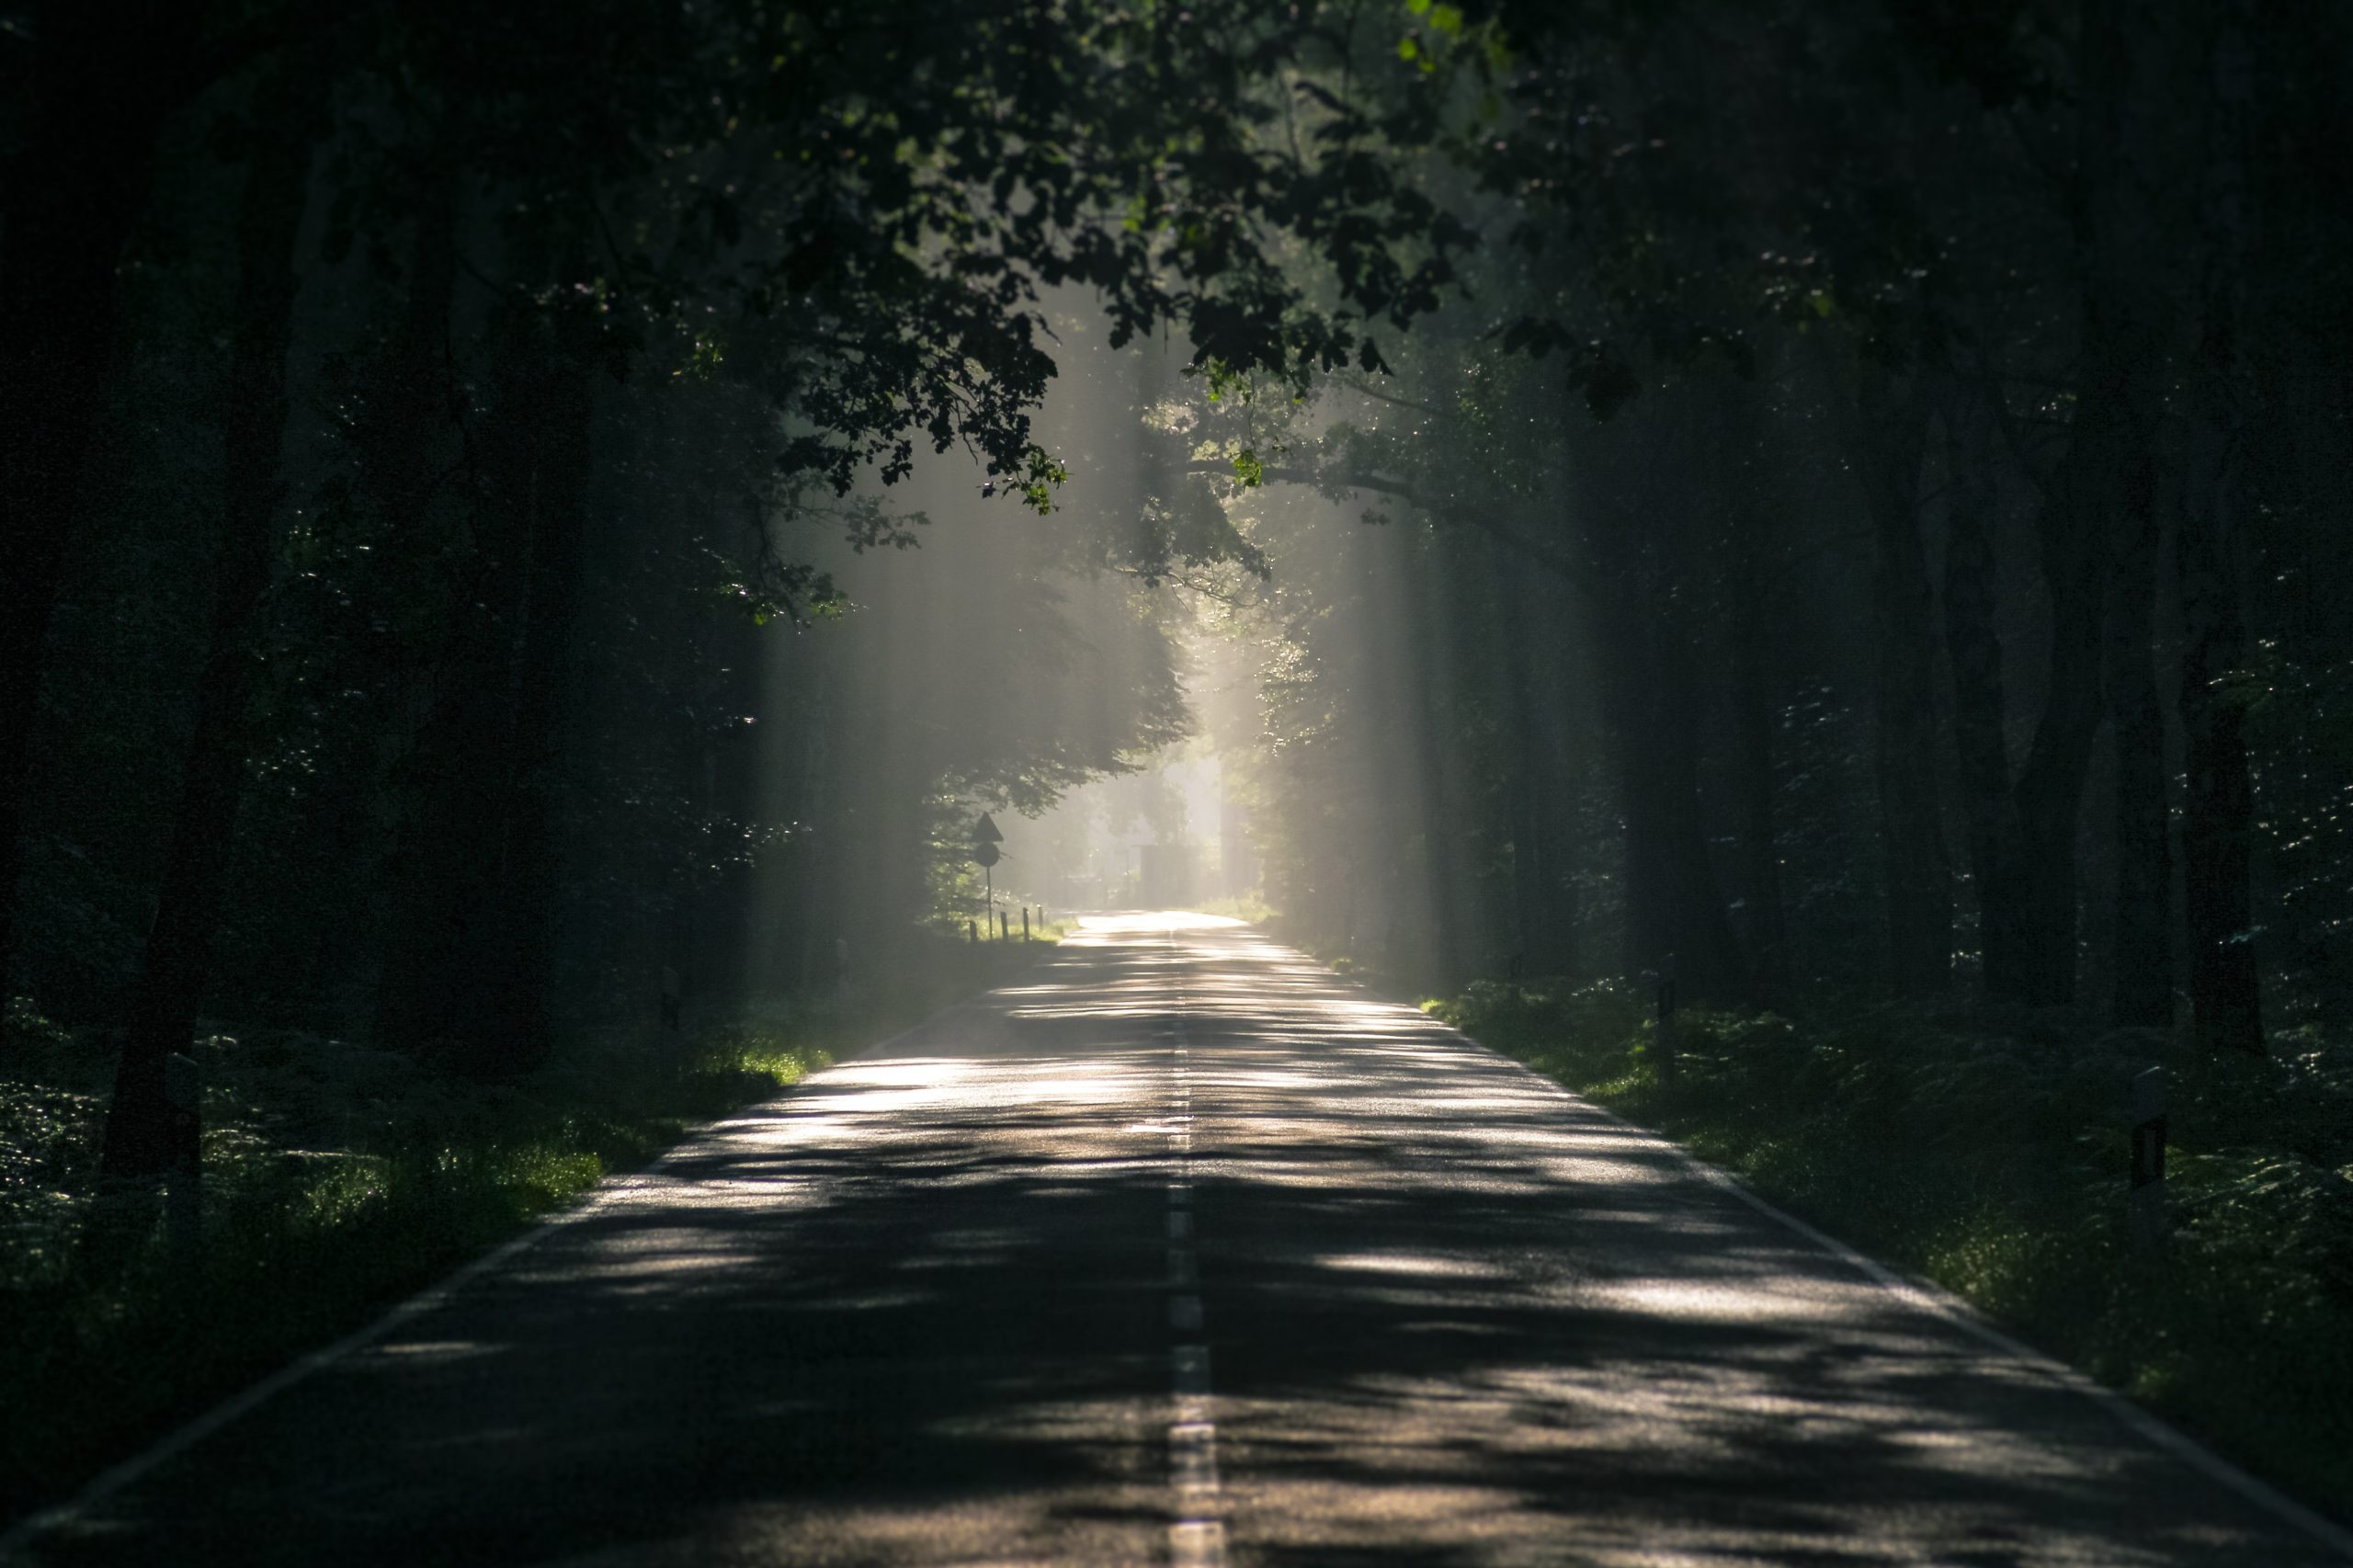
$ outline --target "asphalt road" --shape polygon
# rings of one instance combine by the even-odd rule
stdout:
[[[49,1565],[1290,1563],[1392,1564],[2308,1564],[2347,1561],[2203,1461],[1749,1204],[1673,1153],[1407,1010],[1377,1002],[1232,922],[1156,915],[1097,920],[1017,987],[982,999],[714,1129],[667,1162],[40,1531],[15,1560]]]

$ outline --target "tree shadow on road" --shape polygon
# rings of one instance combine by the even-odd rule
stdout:
[[[1211,931],[1058,961],[1052,970],[719,1128],[645,1181],[278,1398],[44,1545],[39,1562],[186,1563],[847,1563],[1157,1560],[1170,1518],[1168,1194],[1180,1040],[1191,1089],[1199,1265],[1233,1561],[1265,1564],[2285,1562],[2321,1560],[2077,1395],[2006,1361],[1695,1176],[1675,1153],[1404,1009],[1385,1006],[1248,935]]]

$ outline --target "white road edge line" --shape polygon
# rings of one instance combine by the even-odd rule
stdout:
[[[1762,1199],[1728,1174],[1661,1134],[1634,1123],[1456,1028],[1430,1020],[1436,1027],[1503,1062],[1555,1095],[1673,1153],[1709,1182],[1855,1269],[1912,1308],[1942,1320],[2029,1371],[2091,1400],[2124,1426],[2281,1521],[2349,1560],[2353,1560],[2353,1533],[2234,1464],[2095,1379],[2006,1335],[1964,1300],[1935,1283],[1905,1277]]]
[[[438,1283],[403,1301],[360,1329],[306,1355],[186,1423],[143,1451],[100,1473],[69,1500],[25,1517],[0,1538],[0,1563],[33,1540],[66,1523],[290,1388],[379,1339],[403,1324],[449,1302],[471,1282],[526,1251],[555,1231],[609,1208],[650,1184],[647,1180],[677,1156],[676,1152],[613,1184],[595,1189],[573,1208],[466,1265]]]
[[[0,1534],[0,1565],[7,1562],[34,1540],[67,1523],[278,1395],[408,1322],[444,1305],[473,1280],[528,1250],[555,1232],[604,1210],[649,1186],[667,1166],[695,1152],[710,1133],[754,1110],[797,1093],[819,1074],[811,1074],[771,1096],[691,1129],[671,1150],[637,1171],[605,1180],[567,1209],[394,1305],[370,1323],[324,1347],[312,1351],[175,1428],[147,1449],[101,1472],[65,1501],[26,1516]],[[968,1004],[960,1002],[835,1063],[844,1066],[907,1039],[944,1015]]]

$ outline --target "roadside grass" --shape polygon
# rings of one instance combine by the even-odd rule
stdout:
[[[2085,1040],[2052,1019],[1881,1006],[1826,1010],[1805,1020],[1684,1010],[1677,1018],[1677,1073],[1661,1079],[1653,1025],[1631,989],[1541,981],[1481,983],[1424,1009],[1633,1121],[1668,1135],[1769,1199],[1863,1250],[1953,1290],[2024,1338],[2131,1396],[2325,1512],[2353,1517],[2353,1051],[2291,1031],[2276,1040],[2272,1060],[2219,1059],[2154,1031],[2123,1031]],[[2171,1245],[2154,1256],[2131,1247],[2123,1221],[2129,1156],[2124,1086],[2133,1072],[2161,1062],[2169,1078]]]
[[[195,1046],[204,1082],[204,1198],[199,1244],[176,1251],[153,1197],[101,1198],[94,1172],[112,1054],[105,1040],[53,1026],[18,1003],[0,1040],[0,1521],[62,1498],[111,1460],[570,1204],[609,1176],[642,1166],[703,1123],[759,1099],[961,996],[1006,982],[1051,949],[1051,942],[973,945],[926,939],[871,992],[816,1002],[782,1000],[676,1035],[619,1028],[572,1034],[537,1073],[501,1085],[449,1082],[393,1052],[290,1030],[212,1034]]]
[[[1248,924],[1263,925],[1274,918],[1275,913],[1259,893],[1255,892],[1236,896],[1229,896],[1188,905],[1195,913],[1237,918]]]

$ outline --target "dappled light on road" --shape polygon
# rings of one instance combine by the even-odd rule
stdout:
[[[1134,915],[1093,918],[1027,983],[964,1006],[709,1131],[454,1298],[339,1361],[40,1544],[41,1563],[142,1562],[165,1531],[181,1562],[914,1563],[1161,1561],[1182,1531],[1221,1527],[1229,1562],[1260,1563],[2300,1563],[2325,1559],[2030,1363],[2000,1357],[1699,1176],[1674,1150],[1229,920]],[[1199,1385],[1170,1402],[1171,1340]],[[1167,1186],[1176,1144],[1192,1173],[1179,1200]],[[1214,1473],[1183,1444],[1214,1434]]]

